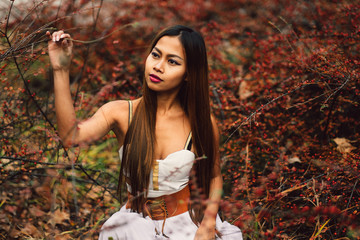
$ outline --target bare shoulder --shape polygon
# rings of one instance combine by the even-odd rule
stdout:
[[[123,111],[128,109],[128,101],[124,100],[114,100],[116,101],[111,101],[104,104],[101,108],[102,108],[104,112],[109,113],[109,114],[114,111]]]
[[[118,119],[127,116],[128,110],[128,102],[125,100],[117,100],[115,101],[111,101],[103,105],[100,109],[101,109],[108,120],[109,121],[120,120]]]
[[[129,115],[129,101],[127,100],[114,100],[116,101],[111,101],[103,105],[101,108],[104,114],[112,128],[119,128],[122,130],[127,130],[128,121]],[[140,98],[138,99],[132,100],[133,104],[133,109],[135,110],[140,100]]]

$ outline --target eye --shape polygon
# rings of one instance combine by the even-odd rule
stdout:
[[[152,53],[151,51],[151,55],[155,58],[159,58],[161,56],[159,54],[153,51]]]
[[[178,62],[172,59],[169,59],[168,62],[172,65],[180,65]]]

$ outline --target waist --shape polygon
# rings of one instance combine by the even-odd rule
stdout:
[[[188,211],[188,204],[190,197],[190,192],[188,184],[186,187],[181,190],[177,192],[172,194],[154,198],[147,198],[143,207],[144,211],[144,216],[149,216],[153,220],[163,220],[169,217],[172,217],[183,213]],[[126,205],[126,208],[131,208],[131,203],[129,200]],[[131,199],[131,195],[128,191],[128,198]]]

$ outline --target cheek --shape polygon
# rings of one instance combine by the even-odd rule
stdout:
[[[182,69],[179,73],[179,78],[183,79],[181,80],[185,79],[186,72],[185,69]]]
[[[145,67],[145,69],[147,69],[149,64],[148,62],[148,58],[146,58],[144,63]]]
[[[174,83],[179,84],[183,82],[184,80],[184,74],[181,70],[181,72],[179,72],[175,75],[173,76],[174,82]]]
[[[145,71],[150,68],[150,66],[151,60],[149,55],[145,60],[144,65],[145,63]]]

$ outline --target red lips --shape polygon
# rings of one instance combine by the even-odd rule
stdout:
[[[151,81],[155,83],[159,83],[159,82],[163,81],[161,78],[154,74],[150,74],[149,77]]]

